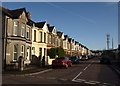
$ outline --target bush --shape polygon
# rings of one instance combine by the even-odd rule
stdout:
[[[50,58],[55,58],[57,54],[58,57],[62,57],[65,56],[65,52],[63,48],[59,47],[55,48],[51,48],[49,51],[48,49],[48,56],[50,56]]]

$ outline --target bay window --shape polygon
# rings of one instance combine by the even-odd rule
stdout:
[[[21,36],[24,37],[25,37],[25,24],[23,23],[21,23]]]
[[[14,28],[13,33],[16,37],[18,34],[18,26],[19,22],[18,21],[14,21]]]

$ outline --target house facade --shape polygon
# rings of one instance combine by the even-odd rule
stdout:
[[[63,45],[64,36],[64,33],[59,31],[57,31],[58,41],[58,47],[64,48],[63,47],[64,43]]]
[[[35,62],[36,64],[36,61],[34,61],[35,59],[39,61],[38,62],[43,60],[41,59],[45,59],[45,61],[47,61],[47,57],[46,59],[47,55],[47,47],[48,39],[47,41],[48,37],[48,30],[47,23],[45,22],[37,22],[39,23],[34,23],[32,30],[32,50],[33,64]],[[44,63],[46,64],[48,63]]]
[[[47,47],[48,51],[50,48],[54,48],[58,46],[59,46],[58,40],[59,41],[57,38],[57,35],[55,26],[50,26],[50,24],[46,25],[48,26],[48,39],[47,37],[48,42]]]
[[[17,63],[18,60],[20,56],[22,56],[24,61],[24,64],[30,64],[31,60],[31,55],[32,39],[32,29],[30,25],[28,25],[28,19],[30,18],[28,14],[30,13],[26,12],[26,9],[24,8],[14,10],[10,10],[5,8],[2,8],[2,30],[3,30],[2,32],[3,36],[2,34],[3,42],[2,40],[3,44],[3,63],[5,64],[4,66],[15,63]]]
[[[48,61],[47,55],[47,51],[52,48],[60,47],[63,48],[67,56],[79,56],[87,54],[92,54],[92,52],[87,48],[83,45],[73,39],[68,37],[68,35],[64,35],[64,33],[56,30],[55,26],[50,26],[46,21],[40,22],[35,22],[30,19],[31,15],[29,11],[28,13],[25,8],[18,9],[12,10],[7,9],[2,7],[0,7],[2,12],[2,26],[1,42],[2,46],[3,68],[7,65],[14,64],[17,66],[19,65],[17,64],[20,56],[22,56],[23,57],[24,65],[32,64],[36,63],[36,60],[39,64],[44,58],[45,64],[46,66]]]

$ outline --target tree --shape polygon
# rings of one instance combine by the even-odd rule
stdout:
[[[49,51],[48,49],[48,56],[50,56],[50,58],[55,58],[57,54],[58,57],[62,57],[65,56],[65,52],[63,48],[59,47],[55,48],[51,48]]]

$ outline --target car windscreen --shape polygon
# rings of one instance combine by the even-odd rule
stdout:
[[[62,60],[66,58],[64,57],[59,57],[61,58],[56,58],[56,60]]]

